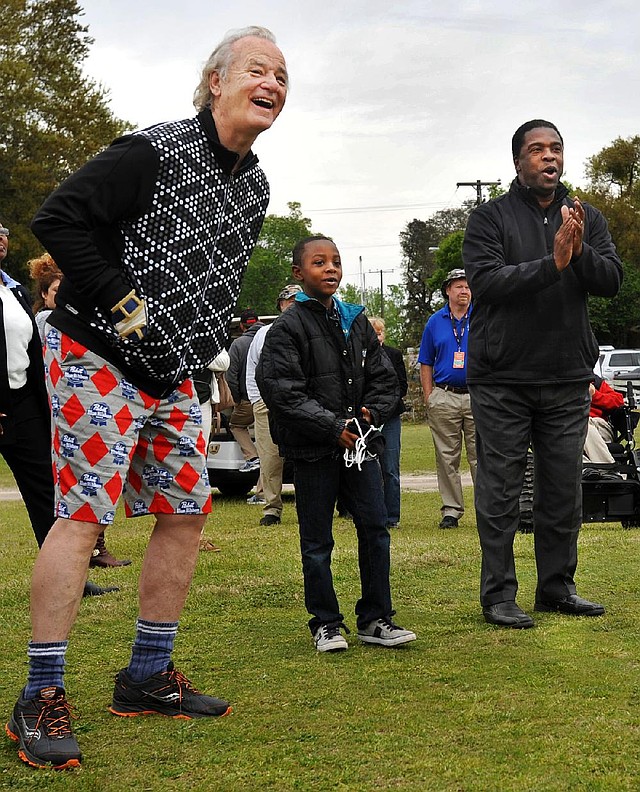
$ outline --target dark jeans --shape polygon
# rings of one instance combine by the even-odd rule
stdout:
[[[365,462],[360,470],[355,466],[347,470],[341,454],[324,457],[316,461],[295,460],[295,480],[296,506],[299,524],[306,608],[312,617],[308,623],[312,634],[323,624],[335,624],[343,621],[333,583],[331,568],[331,556],[334,545],[332,530],[333,512],[338,497],[353,517],[358,539],[358,556],[361,586],[361,596],[355,607],[358,628],[362,628],[375,619],[393,616],[389,583],[390,563],[390,537],[387,529],[381,469],[377,461]]]
[[[478,463],[475,491],[476,517],[482,553],[481,588],[480,597],[482,606],[515,599],[518,587],[513,552],[514,536],[518,525],[519,499],[524,477],[528,447],[531,439],[535,463],[534,491],[535,553],[538,580],[536,598],[559,598],[575,593],[574,575],[577,564],[577,542],[581,519],[581,486],[582,452],[586,434],[590,402],[587,382],[544,386],[470,385],[471,403],[476,428]]]
[[[13,475],[26,507],[37,542],[40,548],[55,519],[54,512],[54,489],[51,452],[51,429],[48,415],[43,415],[41,408],[35,396],[26,387],[16,392],[12,392],[11,415],[13,432],[9,443],[0,443],[0,453],[4,458]]]
[[[400,523],[400,505],[401,501],[400,474],[401,426],[401,420],[399,415],[385,422],[382,432],[386,442],[381,461],[384,485],[384,497],[387,514],[387,525]]]

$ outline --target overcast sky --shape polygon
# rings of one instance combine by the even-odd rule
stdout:
[[[399,281],[401,254],[397,237],[408,222],[476,196],[474,188],[456,188],[457,182],[502,180],[505,185],[514,177],[509,143],[516,127],[530,118],[544,118],[557,124],[565,140],[565,176],[572,184],[584,184],[584,161],[617,138],[640,134],[640,4],[635,0],[555,0],[447,0],[245,0],[241,3],[189,0],[77,0],[86,13],[81,19],[95,40],[85,71],[109,90],[112,112],[140,127],[193,115],[192,96],[203,63],[227,30],[260,23],[273,31],[286,58],[292,85],[287,104],[273,127],[258,138],[254,148],[271,183],[270,213],[286,214],[288,201],[299,201],[314,230],[333,236],[342,255],[345,280],[358,283],[361,256],[367,288],[379,285],[379,270],[394,270],[384,276],[385,284]]]

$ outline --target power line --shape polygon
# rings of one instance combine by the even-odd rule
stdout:
[[[358,207],[344,207],[316,209],[304,209],[305,212],[320,214],[341,213],[356,213],[375,212],[398,211],[408,209],[444,207],[448,205],[439,201],[438,203],[424,203],[400,205],[389,205]]]

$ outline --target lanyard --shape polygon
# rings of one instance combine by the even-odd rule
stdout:
[[[466,330],[468,326],[468,310],[460,320],[461,328],[460,332],[458,332],[458,325],[456,320],[452,311],[450,309],[450,314],[452,329],[457,345],[459,352],[461,349],[462,341]]]

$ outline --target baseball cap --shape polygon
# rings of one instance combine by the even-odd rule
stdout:
[[[240,313],[240,321],[242,324],[249,325],[256,323],[258,320],[258,315],[254,309],[246,309]]]
[[[447,300],[446,289],[453,281],[462,279],[466,279],[466,274],[464,269],[460,268],[456,268],[451,270],[447,273],[446,277],[442,284],[441,289],[443,297]]]
[[[302,290],[301,286],[296,284],[288,284],[282,289],[278,295],[277,299],[277,303],[283,300],[289,300],[297,294],[301,292]]]

